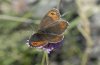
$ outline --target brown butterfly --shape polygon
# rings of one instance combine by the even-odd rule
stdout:
[[[38,29],[37,33],[33,34],[30,38],[29,41],[29,45],[33,47],[38,47],[47,45],[48,43],[53,44],[58,44],[56,43],[62,41],[64,37],[63,33],[67,28],[69,24],[68,23],[68,22],[62,19],[58,9],[54,8],[49,11],[48,12],[43,18],[40,24],[39,31]]]

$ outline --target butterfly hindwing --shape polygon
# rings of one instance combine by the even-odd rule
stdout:
[[[32,35],[29,40],[29,45],[32,46],[36,47],[45,45],[49,42],[44,38],[44,36],[38,33],[36,33]]]
[[[45,35],[45,39],[49,42],[47,43],[56,43],[62,41],[64,37],[63,35],[57,35],[47,34],[43,34]]]
[[[56,35],[46,34],[40,33],[36,33],[32,35],[29,40],[29,45],[35,47],[37,47],[45,45],[49,43],[56,43],[61,41],[62,39],[63,41],[63,35]]]
[[[67,21],[63,20],[58,20],[58,21],[54,23],[50,26],[44,29],[40,30],[39,31],[43,33],[50,34],[57,34],[57,35],[61,34],[67,29],[68,25],[69,25]]]

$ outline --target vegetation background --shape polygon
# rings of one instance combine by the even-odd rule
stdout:
[[[0,65],[40,65],[42,60],[43,52],[39,50],[34,48],[30,48],[25,44],[31,35],[33,33],[37,31],[39,23],[40,23],[42,18],[46,13],[46,12],[55,7],[58,7],[62,16],[65,20],[69,21],[70,25],[66,32],[65,33],[65,37],[64,42],[62,47],[56,50],[52,51],[49,55],[49,65],[100,65],[100,24],[100,0],[59,0],[0,0]]]

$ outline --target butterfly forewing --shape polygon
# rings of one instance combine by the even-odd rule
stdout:
[[[51,10],[45,15],[40,23],[40,29],[42,29],[46,28],[51,24],[55,22],[57,22],[55,21],[60,19],[60,15],[59,10],[58,10],[54,8],[54,9]]]

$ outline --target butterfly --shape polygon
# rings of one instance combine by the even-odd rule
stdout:
[[[54,8],[49,11],[47,13],[43,18],[40,23],[40,25],[38,31],[32,35],[29,39],[28,44],[29,42],[29,46],[33,47],[37,47],[44,46],[50,43],[51,44],[56,44],[61,41],[63,40],[64,36],[63,32],[68,28],[69,24],[68,22],[62,19],[60,13],[58,9]]]

